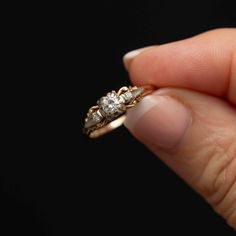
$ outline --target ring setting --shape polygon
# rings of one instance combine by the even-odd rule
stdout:
[[[125,119],[125,115],[126,111],[136,105],[142,98],[148,94],[153,91],[153,87],[149,86],[138,87],[134,86],[133,87],[129,86],[130,87],[123,87],[118,90],[118,92],[114,91],[114,90],[108,93],[97,101],[97,105],[90,108],[87,114],[85,121],[84,128],[84,132],[91,138],[95,138],[100,136],[106,133],[123,124]]]

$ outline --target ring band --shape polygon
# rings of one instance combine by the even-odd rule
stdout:
[[[101,98],[97,101],[97,105],[90,108],[88,112],[85,120],[84,129],[84,133],[88,135],[91,138],[96,138],[104,134],[109,132],[123,124],[125,120],[126,116],[126,111],[131,108],[135,106],[142,98],[151,93],[155,88],[152,86],[133,87],[129,86],[130,87],[123,87],[118,90],[118,92],[114,91],[114,90],[110,92],[105,96]]]

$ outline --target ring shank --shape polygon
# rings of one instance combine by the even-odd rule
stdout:
[[[113,121],[102,127],[96,130],[92,131],[89,135],[90,138],[96,138],[117,128],[123,124],[126,118],[126,115],[122,115],[122,116]]]

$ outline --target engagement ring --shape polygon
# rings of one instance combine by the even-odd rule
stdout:
[[[118,92],[114,91],[109,92],[106,96],[102,97],[97,101],[97,105],[90,108],[87,114],[85,121],[84,128],[84,132],[91,138],[95,138],[100,136],[118,127],[124,123],[125,119],[125,115],[127,110],[135,106],[142,98],[151,93],[155,89],[151,86],[134,87],[128,86],[130,87],[123,87],[118,90]]]

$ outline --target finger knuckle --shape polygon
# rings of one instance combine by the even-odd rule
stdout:
[[[204,195],[208,202],[212,205],[215,210],[227,220],[230,225],[236,228],[236,140],[230,143],[217,143],[212,151],[213,155],[209,159],[208,163],[204,172],[205,173],[199,182],[200,192]]]

